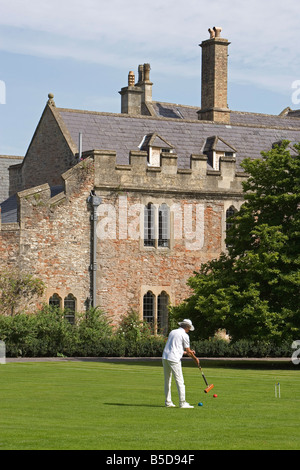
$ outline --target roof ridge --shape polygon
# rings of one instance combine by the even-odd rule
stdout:
[[[218,127],[222,126],[227,127],[239,127],[268,129],[287,130],[294,130],[292,131],[300,130],[300,122],[298,127],[293,126],[289,126],[285,119],[282,119],[283,126],[256,124],[258,123],[252,123],[248,124],[244,123],[238,123],[232,122],[228,124],[211,121],[198,120],[182,119],[175,120],[174,118],[157,116],[135,115],[120,113],[99,112],[95,111],[80,110],[65,108],[55,108],[59,113],[64,112],[70,112],[76,114],[85,114],[116,117],[124,119],[131,119],[163,121],[170,121],[178,123],[190,123],[202,125],[203,124],[208,124],[213,125]],[[270,116],[277,117],[272,115]]]
[[[11,155],[3,154],[2,154],[1,153],[0,158],[5,159],[24,159],[24,156]]]
[[[274,117],[275,118],[285,119],[290,116],[287,115],[282,116],[279,114],[280,115],[274,114],[261,113],[246,111],[237,111],[231,110],[231,113],[240,114],[244,114],[258,116]]]

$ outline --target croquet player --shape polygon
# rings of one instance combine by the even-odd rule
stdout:
[[[171,390],[172,374],[173,374],[177,387],[179,398],[179,404],[180,408],[193,408],[185,399],[185,386],[183,377],[181,360],[183,355],[185,354],[191,357],[199,367],[199,360],[195,355],[195,351],[190,349],[190,339],[188,333],[195,330],[190,319],[185,319],[181,322],[179,322],[179,328],[171,331],[164,349],[162,358],[164,373],[165,407],[175,407],[175,406],[171,398]]]

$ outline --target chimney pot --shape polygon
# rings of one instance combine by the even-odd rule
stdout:
[[[128,86],[121,89],[120,93],[121,95],[121,113],[138,115],[147,114],[147,115],[151,114],[147,108],[147,104],[152,102],[152,84],[149,79],[150,71],[150,64],[144,64],[138,66],[138,81],[135,85],[135,75],[133,71],[129,71],[128,76]]]
[[[209,28],[208,31],[210,34],[210,39],[213,39],[215,37],[215,33],[214,29]]]
[[[145,63],[144,66],[144,80],[146,81],[150,81],[150,65],[149,63]]]
[[[138,81],[139,83],[143,81],[144,79],[144,67],[142,64],[138,66]]]
[[[214,27],[213,29],[215,33],[215,37],[221,37],[221,34],[220,34],[222,30],[222,28],[220,27]]]
[[[135,75],[133,71],[129,71],[128,78],[128,86],[134,86],[135,84]]]

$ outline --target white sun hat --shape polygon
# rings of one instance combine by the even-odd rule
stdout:
[[[178,323],[182,328],[184,324],[185,325],[191,326],[190,327],[190,331],[194,331],[195,329],[193,325],[191,320],[187,319],[182,320],[184,321]]]

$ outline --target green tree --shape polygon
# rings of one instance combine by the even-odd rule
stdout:
[[[188,283],[195,293],[182,304],[174,309],[174,315],[182,317],[191,317],[201,332],[201,337],[212,335],[219,328],[225,328],[234,339],[272,340],[278,342],[284,339],[294,339],[300,332],[300,308],[299,304],[300,276],[300,144],[295,145],[291,156],[288,140],[266,152],[262,152],[262,158],[254,160],[245,159],[241,165],[249,177],[243,185],[245,201],[240,210],[231,219],[232,225],[228,231],[226,241],[228,252],[202,266],[199,272],[189,279]]]

